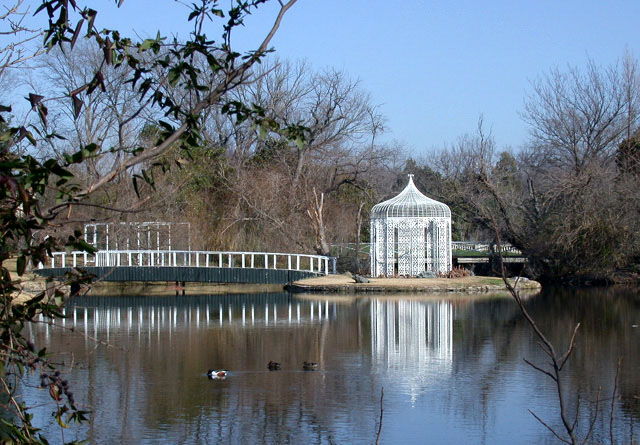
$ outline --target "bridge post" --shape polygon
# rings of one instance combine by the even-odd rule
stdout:
[[[245,268],[245,255],[243,252],[241,255],[241,267],[244,268]]]
[[[255,256],[252,252],[251,257],[251,268],[254,268],[254,258]]]
[[[288,269],[291,270],[292,266],[292,264],[291,255],[289,255],[291,254],[287,255],[288,263]]]
[[[300,270],[300,255],[296,255],[296,270]]]

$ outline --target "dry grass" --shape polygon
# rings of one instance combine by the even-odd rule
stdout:
[[[3,264],[8,270],[13,280],[20,278],[22,290],[14,298],[13,302],[20,304],[31,298],[45,289],[45,279],[32,272],[28,271],[23,274],[22,277],[17,277],[16,258],[11,258],[3,262]]]
[[[448,291],[460,292],[477,291],[507,291],[501,278],[495,277],[473,276],[458,278],[370,278],[370,283],[355,283],[354,279],[344,275],[327,275],[329,276],[316,277],[298,281],[294,285],[301,289],[325,290],[330,291],[335,290],[348,291],[407,291],[411,292]],[[528,280],[519,284],[520,288],[539,289],[541,285],[534,281]]]

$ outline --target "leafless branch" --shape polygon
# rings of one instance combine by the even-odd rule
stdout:
[[[544,426],[559,440],[564,443],[572,444],[573,442],[566,439],[562,437],[550,426],[538,416],[531,410],[528,411]]]
[[[599,412],[599,406],[601,401],[600,397],[601,393],[601,386],[598,390],[597,397],[595,403],[595,409],[594,414],[592,418],[589,423],[589,428],[586,435],[585,434],[584,442],[587,443],[590,437],[593,432],[598,416]],[[577,424],[577,420],[580,412],[576,412],[576,419],[574,422],[574,426]]]

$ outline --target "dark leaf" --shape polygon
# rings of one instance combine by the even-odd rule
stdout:
[[[88,27],[87,32],[89,33],[92,31],[97,13],[98,12],[92,9],[88,9],[86,16],[87,16],[89,21],[88,23]]]
[[[47,121],[48,109],[43,104],[39,104],[38,107],[38,112],[40,117],[42,121],[45,126],[47,125]]]
[[[70,96],[74,96],[78,94],[83,91],[89,87],[89,84],[86,84],[76,89],[71,91],[69,94]]]
[[[31,93],[29,93],[29,96],[27,100],[29,101],[33,109],[35,109],[38,104],[44,99],[44,96],[38,95]]]
[[[25,257],[22,255],[17,258],[16,263],[16,269],[19,276],[23,275],[26,269],[27,262]]]
[[[74,119],[76,119],[79,117],[83,104],[82,100],[77,97],[76,95],[72,96],[73,104],[74,115]]]
[[[106,38],[104,45],[103,51],[104,53],[105,61],[108,65],[112,65],[113,63],[113,58],[112,43],[109,38]],[[104,93],[104,87],[102,87],[103,91]]]
[[[102,92],[106,92],[106,88],[104,82],[104,77],[101,71],[99,71],[96,75],[97,78]]]
[[[81,18],[78,22],[72,38],[70,44],[72,50],[74,47],[85,19]]]
[[[137,179],[138,178],[134,176],[132,179],[133,186],[137,197],[140,198],[140,194]]]

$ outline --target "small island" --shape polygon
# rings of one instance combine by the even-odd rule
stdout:
[[[474,276],[458,278],[367,278],[365,282],[358,282],[348,274],[332,275],[310,278],[295,282],[287,288],[293,292],[359,293],[399,292],[436,293],[448,292],[457,293],[492,292],[506,291],[506,287],[502,279],[498,277]],[[517,282],[517,289],[536,291],[542,289],[539,282],[522,277]],[[516,285],[516,279],[510,278],[509,281],[512,285]]]

